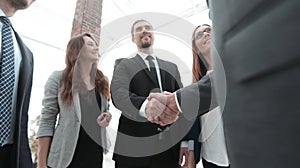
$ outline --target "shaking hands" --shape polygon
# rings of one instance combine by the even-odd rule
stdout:
[[[146,114],[148,121],[152,122],[153,123],[159,124],[163,126],[173,123],[178,119],[179,110],[177,106],[175,98],[175,94],[168,92],[165,92],[161,93],[150,93],[148,97],[148,102],[146,106]]]

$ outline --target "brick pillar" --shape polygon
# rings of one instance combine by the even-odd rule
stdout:
[[[77,0],[77,2],[73,21],[73,25],[71,35],[71,37],[84,33],[91,33],[99,44],[101,26],[102,6],[102,4],[103,0]]]

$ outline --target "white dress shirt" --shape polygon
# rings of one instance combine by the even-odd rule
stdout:
[[[155,66],[158,79],[158,83],[160,88],[161,93],[162,91],[162,87],[161,78],[160,71],[156,56],[155,55],[155,54],[148,54],[140,52],[137,52],[138,55],[143,59],[149,70],[150,70],[148,59],[147,61],[146,58],[149,55],[151,55],[154,59],[153,61]],[[143,117],[147,118],[146,113],[146,106],[148,102],[147,98],[143,103],[139,111],[139,115]]]

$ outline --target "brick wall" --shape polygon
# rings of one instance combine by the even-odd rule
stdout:
[[[77,0],[75,12],[73,21],[73,25],[71,35],[71,37],[84,33],[89,33],[93,35],[97,41],[98,42],[99,42],[101,26],[102,6],[102,4],[103,0]]]

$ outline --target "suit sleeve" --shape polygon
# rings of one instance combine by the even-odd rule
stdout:
[[[45,85],[44,90],[44,97],[42,102],[43,108],[41,114],[40,122],[38,131],[37,136],[38,137],[49,136],[53,136],[56,122],[58,113],[59,113],[58,96],[59,81],[60,77],[60,72],[56,71],[52,73],[52,74],[48,79]]]
[[[130,67],[130,60],[125,58],[121,59],[123,60],[116,60],[115,65],[115,67],[112,79],[111,86],[111,91],[112,101],[115,107],[121,111],[123,116],[124,115],[134,120],[140,118],[139,114],[139,110],[143,103],[146,99],[147,97],[140,96],[134,93],[130,92],[129,85],[130,87],[130,82],[132,78],[131,74],[135,74],[131,68]]]
[[[181,89],[176,92],[178,101],[181,108],[184,116],[189,120],[191,120],[198,116],[202,115],[209,111],[209,109],[214,108],[210,106],[216,106],[215,100],[212,100],[212,88],[211,79],[210,75],[206,75],[200,80],[196,83],[194,83]]]
[[[192,126],[188,132],[182,140],[182,141],[186,141],[193,140],[194,142],[194,154],[195,162],[198,163],[200,159],[200,155],[201,147],[199,140],[200,130],[200,121],[199,117],[197,117]],[[185,121],[188,122],[192,122],[190,121]]]

